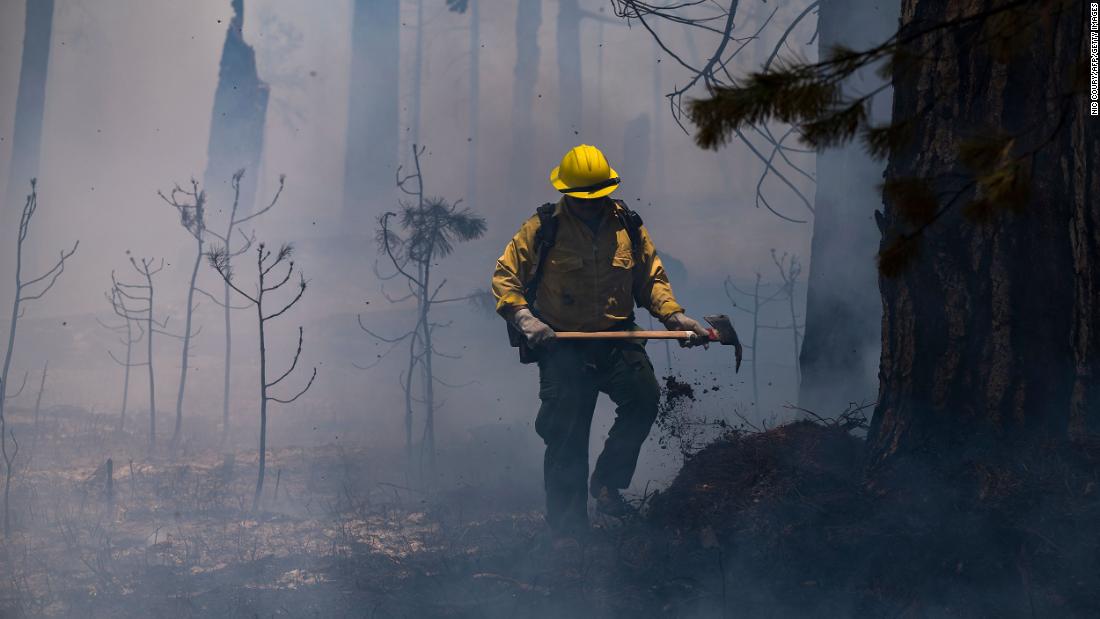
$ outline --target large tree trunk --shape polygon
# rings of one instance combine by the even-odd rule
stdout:
[[[519,0],[517,9],[516,30],[516,52],[512,99],[512,142],[510,152],[509,188],[510,194],[522,200],[526,196],[531,195],[534,179],[538,179],[541,170],[537,169],[532,155],[536,145],[534,125],[535,90],[538,74],[540,50],[538,42],[538,32],[541,25],[541,0]]]
[[[559,0],[557,20],[557,54],[559,77],[558,89],[559,107],[558,124],[556,128],[556,144],[562,152],[581,142],[583,100],[581,51],[580,44],[580,27],[582,15],[578,0]]]
[[[208,147],[208,159],[203,181],[209,203],[227,212],[234,198],[232,176],[237,170],[244,169],[248,171],[240,181],[239,207],[243,215],[250,212],[254,204],[260,163],[262,155],[269,86],[258,78],[254,49],[243,40],[243,25],[244,11],[243,0],[231,0],[234,13],[227,30],[219,67],[219,77],[214,99]]]
[[[54,4],[53,0],[26,0],[25,30],[12,139],[12,152],[5,194],[5,217],[1,220],[15,226],[24,203],[25,189],[30,179],[38,177],[50,45]]]
[[[879,191],[884,165],[867,154],[862,144],[853,143],[821,152],[817,157],[815,208],[805,323],[805,337],[799,360],[801,377],[798,402],[802,407],[830,416],[841,413],[853,402],[872,402],[875,395],[877,362],[880,350],[880,304],[873,258],[880,238],[872,214],[881,202]],[[859,0],[821,0],[818,23],[819,49],[822,56],[831,48],[841,44],[854,49],[867,49],[886,40],[897,30],[897,4],[879,3],[872,9]],[[883,82],[871,69],[865,69],[847,83],[851,92],[869,92]],[[872,116],[877,123],[889,122],[889,89],[878,95]]]
[[[343,219],[345,226],[352,226],[351,233],[367,234],[374,218],[370,206],[390,203],[398,159],[399,125],[398,106],[399,58],[399,2],[395,0],[355,0],[352,27],[352,53],[350,74],[348,120],[343,199]]]
[[[468,205],[477,207],[477,180],[479,136],[480,67],[479,4],[478,0],[470,0],[470,30],[469,34],[470,58],[469,109],[469,127],[467,171],[467,192],[466,201]]]
[[[1015,152],[1040,149],[1028,166],[1032,191],[1023,212],[1000,211],[987,223],[970,222],[956,205],[922,235],[919,256],[901,275],[880,281],[884,309],[880,396],[869,437],[875,465],[886,466],[908,456],[967,457],[978,461],[994,455],[1017,457],[1022,447],[1081,438],[1100,429],[1100,375],[1096,366],[1100,343],[1100,125],[1087,116],[1086,96],[1062,97],[1075,77],[1072,68],[1087,59],[1083,2],[1060,15],[1051,15],[1033,40],[1014,41],[1017,54],[1006,64],[995,61],[986,49],[974,49],[974,32],[940,32],[927,38],[922,47],[934,60],[920,60],[908,75],[895,75],[894,118],[914,118],[913,142],[892,154],[887,170],[888,178],[923,176],[936,178],[939,191],[953,191],[959,181],[944,176],[964,171],[957,159],[957,141],[978,126],[1018,136]],[[905,0],[902,5],[903,25],[935,22],[988,9],[989,3],[976,0]],[[900,224],[897,205],[885,202],[886,229]]]

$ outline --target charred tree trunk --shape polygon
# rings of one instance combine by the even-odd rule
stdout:
[[[880,305],[873,259],[880,238],[872,217],[881,200],[879,188],[884,166],[869,155],[860,143],[852,143],[817,154],[816,193],[805,324],[805,337],[800,357],[799,406],[830,416],[844,412],[850,403],[870,401],[874,396],[876,364],[880,349]],[[856,49],[865,49],[888,39],[897,27],[897,6],[879,2],[873,11],[857,0],[821,0],[818,23],[820,57],[837,44]],[[883,82],[869,67],[849,82],[852,90],[871,91]],[[889,89],[876,97],[871,116],[879,123],[889,122]]]
[[[234,189],[228,180],[238,169],[259,170],[262,155],[269,88],[258,76],[254,49],[243,40],[244,0],[231,0],[234,14],[228,26],[219,67],[219,77],[214,99],[208,149],[208,160],[203,182],[210,203],[224,209],[234,198]],[[241,181],[239,204],[244,213],[250,212],[254,204],[258,174],[250,174]]]
[[[411,78],[411,95],[409,126],[409,130],[406,134],[408,144],[418,144],[421,119],[421,105],[423,80],[424,48],[424,0],[416,0],[416,18],[417,22],[415,34],[415,47],[413,65],[413,74]]]
[[[224,348],[223,383],[222,429],[220,441],[220,446],[225,446],[229,437],[230,411],[230,398],[232,371],[232,327],[230,297],[230,289],[227,282],[223,289],[223,315],[225,339]]]
[[[886,465],[914,455],[986,458],[997,454],[1015,457],[1021,448],[1082,438],[1100,430],[1100,303],[1100,126],[1088,116],[1086,95],[1072,93],[1073,68],[1088,60],[1084,3],[1074,3],[1071,9],[1050,15],[1031,40],[1020,42],[1007,62],[995,60],[987,49],[973,47],[971,33],[935,32],[920,43],[924,55],[906,75],[894,74],[894,118],[915,120],[912,143],[893,152],[887,170],[888,178],[923,176],[939,179],[962,171],[952,139],[978,127],[1017,136],[1016,151],[1036,150],[1025,169],[1032,188],[1024,208],[1017,212],[998,211],[987,223],[973,222],[953,207],[921,236],[919,256],[898,277],[880,279],[884,312],[880,395],[869,437],[875,464]],[[903,27],[937,22],[945,15],[975,14],[988,8],[987,2],[907,0],[902,3]],[[883,222],[887,231],[899,224],[899,206],[887,200]],[[957,190],[946,181],[937,181],[940,192]]]
[[[256,511],[259,507],[265,478],[266,466],[266,436],[267,422],[268,388],[266,364],[265,319],[263,312],[263,281],[261,275],[260,282],[261,282],[256,304],[258,320],[259,339],[260,385],[261,398],[260,413],[258,475],[251,511]]]
[[[517,49],[514,71],[512,101],[512,137],[509,178],[510,194],[518,196],[530,195],[534,178],[540,178],[532,155],[536,143],[534,126],[535,90],[538,74],[540,51],[537,35],[541,25],[541,0],[519,0],[516,23],[516,43]]]
[[[154,301],[154,292],[151,273],[145,274],[149,292],[149,311],[146,326],[146,362],[148,370],[149,409],[149,418],[150,422],[148,444],[150,455],[155,450],[156,431],[156,411],[155,376],[153,358],[153,337],[155,324],[153,315]]]
[[[18,208],[22,205],[23,189],[30,179],[38,177],[47,78],[54,6],[54,0],[26,0],[25,28],[12,140],[12,152],[5,196],[6,212],[3,221],[17,222]]]
[[[171,441],[171,447],[173,451],[178,447],[181,439],[183,407],[189,367],[190,345],[193,334],[192,327],[194,308],[194,295],[199,267],[204,257],[204,243],[201,233],[196,240],[196,254],[193,266],[188,289],[181,357],[181,369],[176,403],[175,424]]]
[[[477,206],[477,183],[479,132],[480,72],[480,63],[479,0],[470,0],[470,66],[469,103],[469,127],[467,171],[467,193],[466,202],[471,205]]]
[[[583,100],[581,51],[580,46],[580,26],[583,15],[579,5],[579,0],[559,0],[557,23],[557,54],[559,74],[558,95],[559,99],[558,146],[563,152],[580,141],[579,133],[582,129],[582,118]]]
[[[356,0],[353,11],[348,121],[343,199],[343,219],[345,226],[352,226],[355,234],[366,234],[373,219],[370,208],[373,204],[389,204],[398,160],[399,126],[398,88],[399,78],[399,0]]]
[[[37,454],[37,444],[39,436],[40,426],[40,419],[41,405],[48,373],[48,359],[44,365],[42,370],[39,389],[35,400],[33,418],[33,431],[32,446],[30,451],[31,455]]]
[[[630,188],[634,195],[646,195],[652,184],[646,181],[650,178],[649,172],[651,159],[653,154],[651,150],[652,134],[650,118],[647,114],[643,113],[627,122],[624,132],[623,170],[624,178],[630,179]],[[658,143],[656,150],[659,153],[662,149]]]

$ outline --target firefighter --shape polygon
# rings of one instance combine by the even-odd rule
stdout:
[[[583,144],[571,149],[549,175],[552,186],[563,195],[557,203],[547,204],[521,226],[497,262],[492,282],[497,311],[537,357],[540,378],[539,395],[541,402],[534,427],[545,443],[544,470],[547,522],[554,531],[569,534],[587,529],[587,495],[595,498],[597,511],[620,518],[634,511],[621,493],[631,482],[641,448],[657,415],[659,386],[642,340],[555,340],[555,331],[636,330],[633,306],[644,308],[671,330],[688,330],[700,335],[698,342],[707,341],[707,330],[687,315],[675,298],[663,265],[641,220],[623,202],[609,198],[621,181],[599,148]],[[588,452],[590,428],[598,393],[606,393],[616,405],[616,417],[589,480]]]

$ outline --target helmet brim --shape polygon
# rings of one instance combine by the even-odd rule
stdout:
[[[603,197],[611,194],[619,187],[619,183],[591,192],[582,191],[578,192],[562,191],[569,188],[568,184],[563,181],[559,176],[560,166],[555,166],[551,172],[550,177],[550,182],[554,188],[565,195],[576,198],[583,199],[593,199]],[[618,173],[611,167],[609,178],[619,177]]]

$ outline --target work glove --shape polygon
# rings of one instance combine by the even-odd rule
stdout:
[[[674,314],[664,321],[666,328],[673,331],[677,330],[690,331],[694,333],[697,337],[687,340],[680,340],[680,347],[691,347],[700,345],[707,346],[710,340],[709,331],[697,321],[689,317],[681,311]]]
[[[555,332],[546,324],[540,320],[527,308],[520,308],[514,312],[512,319],[513,324],[525,337],[530,346],[536,347],[549,342],[556,338]]]

